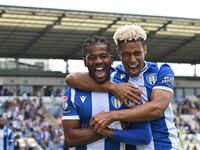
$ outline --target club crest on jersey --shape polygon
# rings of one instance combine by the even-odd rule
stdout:
[[[152,85],[154,85],[156,83],[157,79],[157,75],[154,73],[147,75],[146,78],[147,82]]]
[[[63,96],[63,101],[67,101],[68,100],[68,96],[64,95],[66,96]]]
[[[86,96],[80,96],[80,98],[82,102],[83,104],[86,98]]]
[[[114,97],[115,96],[112,96],[111,101],[113,106],[117,109],[118,109],[122,106],[122,102]]]

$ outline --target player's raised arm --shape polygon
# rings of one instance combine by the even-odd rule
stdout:
[[[99,132],[110,124],[115,121],[135,121],[133,122],[141,121],[152,120],[161,117],[166,108],[170,102],[173,95],[171,92],[164,90],[159,89],[155,89],[152,94],[152,101],[148,103],[141,105],[131,109],[127,109],[114,111],[108,112],[103,112],[96,115],[92,118],[92,120],[91,124],[95,126],[96,130]]]
[[[111,89],[110,85],[111,87],[111,82],[107,82],[103,84],[99,84],[92,78],[91,77],[86,71],[85,73],[79,72],[75,72],[77,73],[72,73],[67,75],[65,79],[66,83],[70,86],[74,88],[78,88],[82,90],[91,91],[96,91],[105,92],[103,91],[107,92],[111,90],[110,87]]]
[[[106,83],[100,84],[96,83],[89,75],[88,73],[84,73],[78,72],[76,73],[68,74],[65,79],[66,83],[72,87],[82,89],[82,90],[95,91],[106,92],[110,92],[123,102],[126,106],[128,106],[127,101],[127,99],[131,101],[136,104],[140,101],[140,97],[141,91],[133,85],[129,83],[113,83],[110,81],[104,82]]]

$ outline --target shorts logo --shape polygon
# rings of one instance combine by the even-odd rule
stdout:
[[[114,97],[115,96],[112,96],[111,101],[113,106],[117,109],[118,109],[122,106],[122,102]]]
[[[156,83],[157,79],[157,75],[154,73],[147,75],[146,78],[147,82],[152,85],[154,85]]]

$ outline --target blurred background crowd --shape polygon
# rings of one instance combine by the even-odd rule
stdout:
[[[175,117],[175,123],[178,130],[180,142],[181,147],[185,150],[191,150],[200,149],[200,99],[197,97],[192,96],[187,98],[178,100],[178,102],[174,103],[173,102],[173,106]]]
[[[54,111],[52,111],[45,108],[40,98],[31,100],[30,100],[28,96],[27,99],[19,100],[21,99],[13,98],[12,100],[8,100],[3,103],[4,110],[3,117],[7,119],[7,126],[13,130],[14,134],[14,136],[15,150],[20,149],[34,149],[57,150],[63,150],[64,148],[64,138],[61,120],[59,116],[58,112],[50,113]]]
[[[14,98],[3,102],[4,112],[3,117],[7,119],[7,126],[13,130],[14,134],[15,146],[15,150],[20,149],[34,149],[38,150],[42,149],[49,150],[61,150],[65,149],[64,145],[64,138],[61,119],[60,115],[62,110],[61,101],[62,97],[60,97],[60,102],[55,102],[51,101],[51,105],[48,104],[42,101],[41,96],[34,99],[30,99],[27,95],[26,99],[22,99]],[[173,106],[175,117],[175,123],[178,130],[180,141],[180,146],[185,150],[195,150],[200,148],[200,99],[197,97],[190,97],[183,99],[179,99],[173,100]]]

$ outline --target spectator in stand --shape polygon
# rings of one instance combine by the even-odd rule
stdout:
[[[11,129],[6,126],[6,120],[3,116],[3,110],[4,112],[3,108],[4,110],[2,103],[0,103],[0,150],[14,150],[14,142],[13,133]]]
[[[35,140],[38,144],[39,145],[45,149],[54,149],[58,150],[53,146],[57,144],[57,140],[59,136],[56,133],[52,140],[48,135],[49,132],[50,134],[50,130],[54,130],[51,132],[56,132],[56,130],[61,130],[62,132],[62,127],[59,126],[52,129],[49,128],[50,124],[52,127],[52,122],[46,114],[43,108],[39,106],[39,96],[38,98],[38,102],[37,102],[33,100],[28,100],[22,101],[24,100],[18,100],[6,101],[5,103],[6,105],[4,113],[7,118],[8,123],[13,129],[13,134],[15,139],[24,138],[34,138]],[[60,142],[60,147],[64,147],[64,137]],[[52,143],[54,144],[49,144],[50,141],[54,142]],[[18,142],[18,147],[22,146],[21,145],[20,146]],[[60,133],[63,135],[63,132]]]

